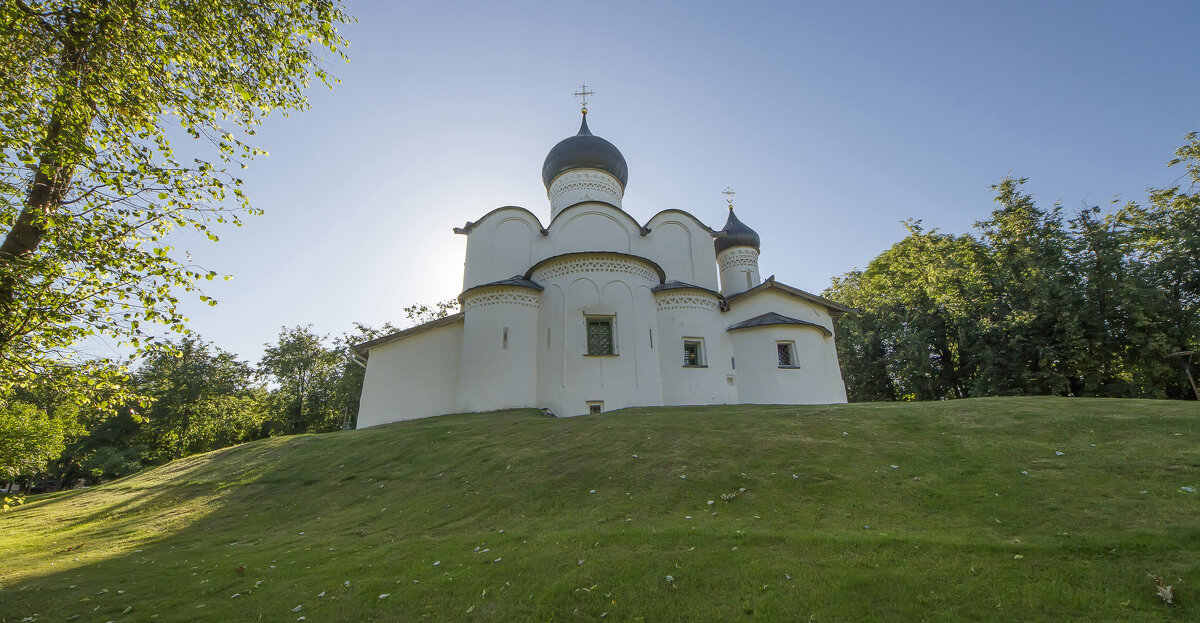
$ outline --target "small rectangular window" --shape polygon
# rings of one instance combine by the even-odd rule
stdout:
[[[503,327],[502,334],[502,349],[508,349],[508,339],[509,327]]]
[[[684,338],[683,343],[683,367],[701,367],[705,366],[703,343],[703,339],[693,338]]]
[[[603,412],[603,401],[587,401],[588,411],[589,414],[599,414]]]
[[[788,341],[779,341],[777,344],[777,349],[778,367],[797,367],[795,355],[794,342]]]
[[[614,322],[614,317],[600,317],[588,316],[586,320],[587,355],[615,355]]]

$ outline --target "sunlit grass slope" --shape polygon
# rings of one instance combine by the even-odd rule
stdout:
[[[1200,619],[1200,497],[1180,487],[1200,488],[1200,408],[1196,403],[1032,398],[822,407],[758,406],[640,409],[562,420],[542,418],[534,411],[449,416],[336,434],[271,439],[182,460],[99,488],[42,496],[0,518],[0,620],[58,621],[515,621],[519,620],[716,621],[1194,621]],[[1149,571],[1175,585],[1176,605],[1168,606],[1156,596]]]

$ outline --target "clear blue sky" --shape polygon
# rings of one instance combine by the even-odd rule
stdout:
[[[343,83],[333,91],[313,88],[311,111],[269,121],[257,138],[271,156],[254,162],[245,175],[252,200],[267,213],[223,234],[217,245],[186,237],[178,243],[207,268],[234,275],[234,281],[206,286],[222,304],[212,309],[189,303],[193,325],[203,337],[254,362],[283,325],[312,324],[323,334],[348,330],[353,322],[405,324],[402,307],[459,295],[465,239],[450,231],[500,205],[521,205],[548,221],[549,208],[539,171],[547,150],[578,128],[577,86],[584,81],[594,90],[588,124],[622,151],[631,170],[624,208],[642,222],[664,208],[683,208],[718,229],[727,215],[721,189],[733,186],[739,217],[762,234],[762,274],[817,293],[835,276],[863,266],[905,234],[899,222],[912,217],[948,232],[964,232],[993,209],[988,187],[1007,175],[1024,177],[1042,205],[1106,204],[1112,199],[1143,201],[1146,187],[1168,184],[1180,174],[1164,166],[1185,132],[1200,128],[1200,57],[1195,44],[1200,2],[523,2],[405,2],[350,0],[358,22],[341,30],[351,41],[351,64],[330,64]]]

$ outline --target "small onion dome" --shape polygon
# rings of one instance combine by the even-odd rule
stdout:
[[[736,216],[731,206],[729,216],[723,230],[719,232],[714,241],[715,250],[718,254],[726,249],[737,246],[748,246],[760,251],[760,237],[755,231],[740,221]]]
[[[600,169],[617,178],[623,190],[627,183],[628,168],[624,157],[612,143],[600,137],[592,135],[587,125],[585,112],[578,134],[561,141],[551,149],[544,162],[542,173],[544,184],[548,190],[555,177],[567,171],[582,168]]]

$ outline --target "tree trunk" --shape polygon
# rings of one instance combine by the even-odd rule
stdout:
[[[86,99],[81,86],[85,81],[90,43],[103,34],[105,20],[91,22],[95,32],[89,32],[76,20],[64,29],[66,35],[61,56],[58,79],[63,88],[55,102],[45,135],[38,146],[38,165],[28,191],[23,209],[0,245],[0,353],[15,336],[12,328],[5,320],[11,318],[11,310],[16,292],[21,282],[27,279],[21,266],[35,251],[47,232],[44,219],[58,211],[70,187],[76,163],[63,156],[77,147],[65,147],[84,143],[88,129],[94,117],[94,109]]]

